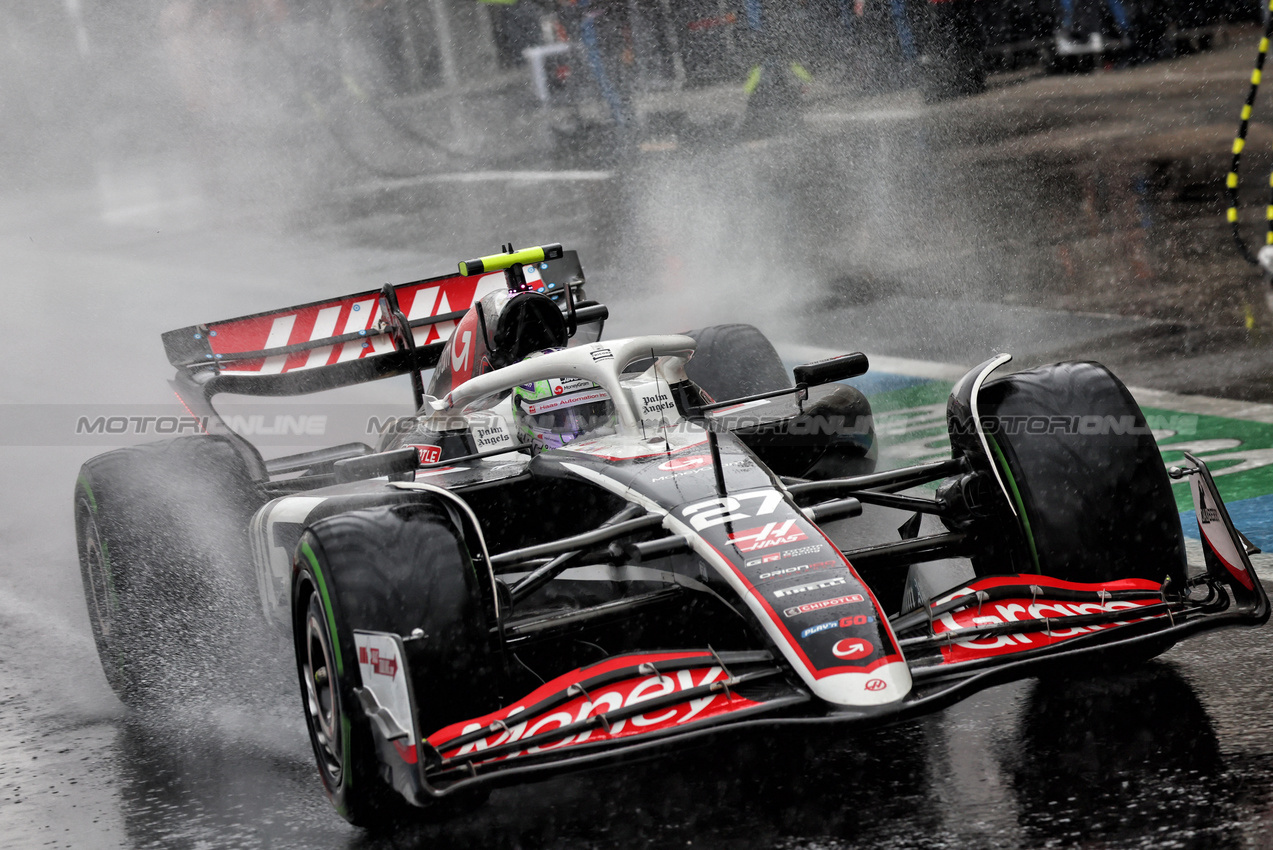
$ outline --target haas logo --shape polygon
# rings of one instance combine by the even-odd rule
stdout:
[[[772,522],[760,527],[748,529],[728,536],[728,540],[741,552],[745,553],[765,548],[770,548],[807,539],[806,535],[795,525],[795,520],[788,520],[781,522]]]

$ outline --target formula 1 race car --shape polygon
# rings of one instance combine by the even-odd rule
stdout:
[[[210,433],[114,451],[86,462],[74,492],[84,591],[107,680],[129,704],[144,705],[170,687],[154,660],[187,645],[180,676],[200,682],[199,661],[221,668],[269,648],[235,646],[223,636],[245,597],[293,643],[305,718],[324,787],[337,810],[354,824],[376,827],[415,807],[444,810],[494,787],[676,748],[694,740],[773,725],[864,727],[934,711],[981,688],[1010,679],[1140,662],[1207,628],[1265,623],[1270,603],[1203,462],[1166,469],[1142,413],[1123,384],[1099,363],[1071,362],[995,376],[1010,356],[992,357],[954,385],[947,409],[950,459],[880,471],[869,402],[845,381],[866,372],[867,357],[854,353],[797,367],[791,380],[769,341],[748,325],[600,341],[606,306],[586,299],[578,257],[555,244],[516,252],[460,263],[459,273],[164,334],[178,396]],[[358,442],[267,460],[245,439],[223,427],[210,401],[219,393],[267,396],[313,393],[395,375],[411,375],[414,413],[388,427],[375,447]],[[1170,478],[1190,481],[1207,562],[1188,567]]]

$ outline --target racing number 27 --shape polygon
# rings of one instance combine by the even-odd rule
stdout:
[[[762,516],[772,513],[783,500],[782,494],[772,489],[765,489],[710,499],[695,503],[682,508],[682,514],[688,519],[695,530],[699,531],[729,522],[751,518],[753,514],[741,512],[743,500],[760,500],[754,516]]]

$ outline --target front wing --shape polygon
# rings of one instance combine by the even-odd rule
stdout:
[[[1064,665],[1077,670],[1107,654],[1151,657],[1188,635],[1229,625],[1261,625],[1269,618],[1269,601],[1205,464],[1189,456],[1196,469],[1189,471],[1207,567],[1183,589],[1140,579],[1085,585],[1036,575],[1000,576],[979,579],[892,620],[915,685],[903,698],[885,704],[850,708],[832,707],[812,696],[770,651],[717,652],[709,648],[624,654],[562,675],[498,711],[422,735],[400,636],[368,632],[356,633],[363,686],[357,691],[377,741],[379,756],[395,788],[414,804],[480,786],[504,785],[616,761],[639,758],[725,731],[768,726],[880,725],[935,711],[982,688]]]

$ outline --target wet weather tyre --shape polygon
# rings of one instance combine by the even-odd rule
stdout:
[[[94,458],[83,465],[74,490],[74,511],[79,561],[91,628],[107,682],[122,700],[133,708],[151,707],[161,700],[179,700],[198,690],[208,694],[215,690],[214,682],[233,666],[226,648],[235,642],[226,636],[256,616],[257,597],[247,542],[247,526],[253,511],[263,500],[239,449],[222,437],[198,436],[121,449]]]
[[[1073,361],[1025,371],[987,382],[980,395],[981,420],[997,423],[987,438],[1017,513],[1022,542],[1017,564],[1027,570],[1070,581],[1092,583],[1134,578],[1162,581],[1169,577],[1176,588],[1183,588],[1185,569],[1183,537],[1174,495],[1157,444],[1137,403],[1123,384],[1104,365]]]
[[[685,367],[687,376],[716,400],[721,401],[791,387],[792,381],[773,345],[759,329],[747,324],[715,325],[687,332],[697,343],[696,351]]]
[[[293,581],[293,628],[297,668],[307,725],[323,785],[335,809],[354,825],[377,830],[418,813],[394,788],[391,760],[400,758],[394,752],[378,752],[375,734],[357,693],[363,687],[354,630],[419,636],[405,642],[407,679],[416,694],[417,721],[424,736],[453,722],[485,713],[496,707],[495,673],[487,613],[473,562],[450,514],[438,505],[415,503],[350,512],[325,519],[306,529],[297,548]],[[421,800],[434,816],[446,815],[475,801],[440,802]]]

